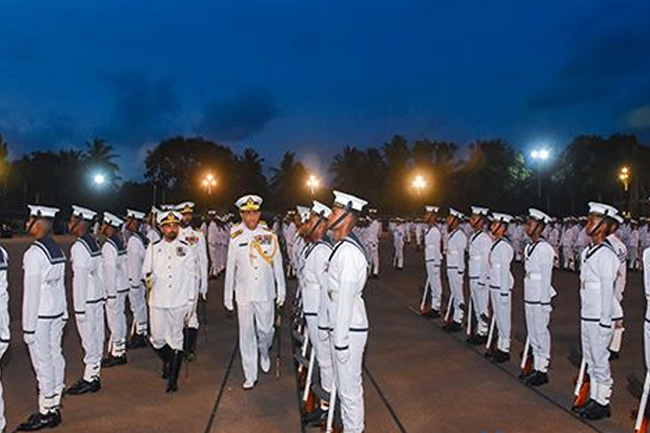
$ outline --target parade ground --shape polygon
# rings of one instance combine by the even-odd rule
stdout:
[[[554,284],[557,291],[551,326],[553,342],[550,383],[539,389],[526,388],[519,379],[519,355],[525,339],[520,264],[514,266],[516,283],[513,299],[513,340],[510,363],[497,366],[483,356],[484,349],[466,344],[464,333],[449,334],[442,330],[442,321],[421,318],[417,313],[424,276],[422,253],[411,244],[406,247],[405,270],[396,272],[390,265],[392,249],[386,239],[381,248],[381,278],[369,280],[364,292],[371,326],[364,370],[366,429],[367,433],[484,432],[633,432],[631,413],[638,402],[627,389],[627,378],[631,375],[643,380],[642,329],[645,306],[641,272],[629,274],[624,303],[626,330],[620,359],[612,362],[614,389],[612,400],[612,418],[592,423],[585,423],[570,411],[574,378],[578,370],[568,358],[579,350],[579,299],[577,274],[556,270]],[[199,335],[196,360],[182,367],[178,394],[165,394],[165,382],[160,377],[160,361],[150,348],[128,351],[128,365],[102,370],[102,390],[96,394],[64,397],[62,410],[63,422],[56,432],[105,432],[244,433],[317,432],[300,425],[299,399],[290,338],[289,319],[290,294],[284,312],[281,333],[279,378],[276,374],[277,341],[272,350],[273,365],[269,375],[262,374],[256,387],[249,392],[242,389],[243,377],[238,350],[236,318],[227,315],[222,306],[223,277],[211,281],[208,302],[198,308],[204,323]],[[12,344],[1,363],[8,432],[35,410],[37,406],[36,383],[21,332],[22,255],[29,242],[25,237],[2,241],[10,257],[9,282]],[[66,385],[74,383],[82,374],[82,351],[75,325],[72,319],[65,330]],[[58,237],[67,254],[72,238]],[[291,293],[296,282],[289,281]]]

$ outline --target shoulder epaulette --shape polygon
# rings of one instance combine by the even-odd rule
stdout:
[[[243,233],[243,229],[238,229],[238,230],[231,232],[230,236],[232,240],[233,239],[234,239],[241,235]]]

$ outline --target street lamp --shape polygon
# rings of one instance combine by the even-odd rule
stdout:
[[[320,181],[314,174],[310,175],[306,183],[306,184],[310,191],[310,193],[313,197],[315,189],[319,188],[320,184]]]
[[[211,195],[212,193],[212,189],[216,186],[217,182],[216,179],[213,174],[209,173],[203,178],[202,182],[202,186],[208,190],[208,194]]]
[[[535,160],[537,164],[537,168],[538,198],[541,199],[541,164],[550,157],[550,151],[544,148],[540,149],[536,149],[531,152],[531,156],[533,160]]]
[[[96,174],[93,179],[94,184],[98,186],[102,186],[105,182],[106,180],[104,175],[102,174]]]
[[[619,180],[623,183],[625,192],[627,192],[629,187],[630,170],[627,166],[623,166],[620,170],[619,175]]]
[[[426,181],[422,175],[417,175],[414,179],[412,183],[413,188],[416,190],[418,197],[422,196],[421,195],[422,190],[427,186],[427,182]]]

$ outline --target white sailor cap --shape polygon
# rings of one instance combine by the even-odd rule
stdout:
[[[528,210],[529,216],[529,217],[541,222],[545,224],[550,224],[553,220],[554,219],[547,214],[542,211],[535,208],[531,208]]]
[[[169,204],[161,204],[160,211],[166,211],[175,210],[177,205]]]
[[[51,207],[36,205],[28,205],[30,213],[30,217],[41,218],[54,218],[60,209]]]
[[[116,228],[119,228],[124,222],[123,220],[111,213],[107,211],[106,210],[103,214],[103,220],[105,223],[110,225]]]
[[[318,201],[314,200],[313,205],[311,209],[311,212],[319,216],[319,217],[327,219],[331,214],[332,210],[329,207]]]
[[[306,223],[309,219],[310,215],[310,208],[303,206],[298,205],[296,208],[298,214],[302,223]]]
[[[182,217],[181,213],[174,210],[167,210],[160,212],[157,216],[157,223],[162,226],[169,224],[180,224]]]
[[[154,205],[154,206],[151,207],[150,212],[151,213],[155,215],[159,214],[162,211]]]
[[[437,206],[429,205],[425,205],[425,212],[430,213],[438,213],[439,211],[439,207]]]
[[[493,222],[509,224],[513,219],[514,217],[511,215],[503,213],[497,212],[493,212],[491,216],[491,218]]]
[[[465,218],[465,215],[459,211],[453,208],[449,208],[449,215],[453,217],[455,217],[461,220]]]
[[[368,202],[355,196],[335,190],[333,192],[335,197],[333,205],[337,207],[346,208],[357,212],[361,212]]]
[[[259,210],[264,200],[260,196],[256,195],[249,194],[241,197],[235,202],[235,206],[241,211],[255,211]]]
[[[490,212],[488,208],[483,207],[479,206],[471,206],[471,211],[473,215],[486,216],[488,216],[489,212]]]
[[[142,212],[130,209],[127,209],[127,216],[128,218],[132,218],[139,221],[144,220],[145,216],[146,215]]]
[[[176,205],[174,210],[181,213],[181,214],[194,213],[195,203],[191,201],[186,201]]]
[[[624,223],[624,219],[622,215],[618,214],[611,216],[616,222],[620,225]]]
[[[97,214],[96,212],[86,208],[80,206],[74,205],[72,205],[72,216],[87,221],[92,221],[95,217]]]
[[[589,210],[589,214],[595,214],[605,216],[611,216],[619,214],[618,210],[614,207],[610,205],[604,203],[596,202],[588,202]]]

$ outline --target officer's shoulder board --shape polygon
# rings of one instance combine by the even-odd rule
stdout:
[[[233,229],[230,234],[231,239],[234,239],[241,235],[243,233],[243,229],[233,227]]]
[[[179,243],[183,244],[181,245],[189,246],[188,242],[185,241],[181,239],[180,238]]]
[[[50,264],[58,264],[65,263],[66,258],[62,250],[58,244],[50,237],[48,237],[35,241],[31,244],[38,249],[43,252]]]

